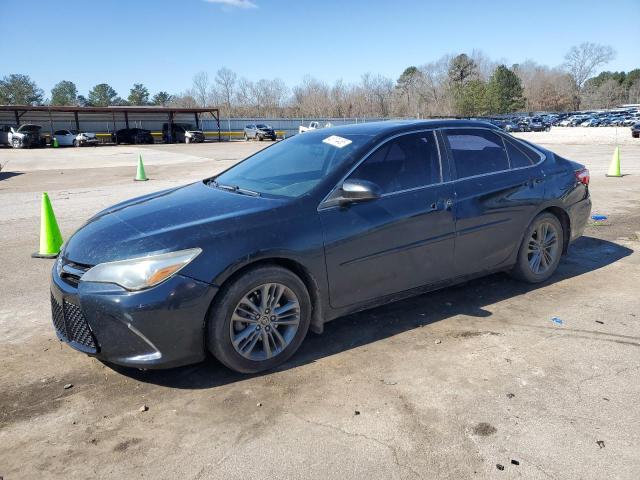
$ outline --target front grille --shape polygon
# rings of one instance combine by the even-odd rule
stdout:
[[[52,295],[51,297],[52,317],[54,326],[56,330],[60,335],[66,339],[66,330],[64,322],[64,316],[62,308]]]
[[[82,264],[78,264],[73,262],[62,260],[64,262],[60,271],[60,276],[63,281],[72,286],[77,287],[80,279],[84,273],[92,267]]]
[[[90,353],[96,353],[97,349],[96,342],[84,315],[80,307],[65,300],[64,299],[62,307],[52,294],[51,299],[53,324],[56,330],[63,340],[76,343],[84,348],[81,349]]]

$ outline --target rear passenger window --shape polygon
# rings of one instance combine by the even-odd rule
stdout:
[[[448,141],[455,165],[457,178],[463,178],[510,169],[507,155],[502,140],[497,134],[487,130],[477,129],[447,129],[443,131]]]
[[[525,147],[520,147],[516,145],[508,139],[505,138],[505,143],[511,166],[511,168],[518,168],[523,167],[530,166],[536,163],[533,156],[533,151],[528,156],[525,152]]]
[[[365,180],[375,183],[380,187],[383,194],[406,190],[441,182],[440,164],[438,150],[433,132],[420,132],[401,136],[386,143],[377,150],[349,176],[353,179]]]

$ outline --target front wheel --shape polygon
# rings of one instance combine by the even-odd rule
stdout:
[[[542,213],[536,217],[528,227],[525,233],[520,247],[516,264],[512,272],[513,276],[528,283],[539,283],[548,279],[556,271],[562,253],[564,241],[564,234],[562,226],[556,216],[550,213]]]
[[[12,147],[16,149],[20,148],[21,147],[21,143],[19,139],[15,138],[13,138],[12,141]]]
[[[230,369],[243,373],[254,373],[274,368],[288,359],[296,352],[304,339],[309,327],[311,312],[311,304],[308,292],[303,282],[289,270],[276,266],[265,266],[250,270],[223,288],[210,310],[207,326],[208,349],[216,358]]]

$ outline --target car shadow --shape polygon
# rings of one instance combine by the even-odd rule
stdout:
[[[109,365],[110,367],[124,375],[142,382],[182,389],[205,389],[293,368],[310,363],[322,358],[365,345],[414,329],[426,326],[460,314],[475,317],[488,317],[492,314],[483,307],[511,298],[605,267],[631,254],[633,250],[612,242],[591,237],[581,237],[570,249],[569,254],[564,257],[556,273],[546,282],[536,285],[526,284],[515,280],[503,273],[496,274],[474,280],[470,282],[425,294],[340,318],[326,324],[323,335],[309,334],[299,350],[289,361],[274,370],[254,375],[245,375],[232,372],[211,357],[205,361],[195,365],[164,370],[140,370]]]
[[[12,172],[8,171],[2,172],[0,170],[0,181],[8,179],[16,176],[23,175],[23,172]]]

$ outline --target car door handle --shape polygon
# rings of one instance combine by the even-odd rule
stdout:
[[[530,187],[532,187],[541,183],[544,181],[544,178],[532,178],[527,182]]]
[[[436,202],[431,203],[429,206],[429,211],[435,211],[443,209],[445,210],[449,210],[453,206],[453,202],[452,199],[447,199],[445,200],[439,200]]]

